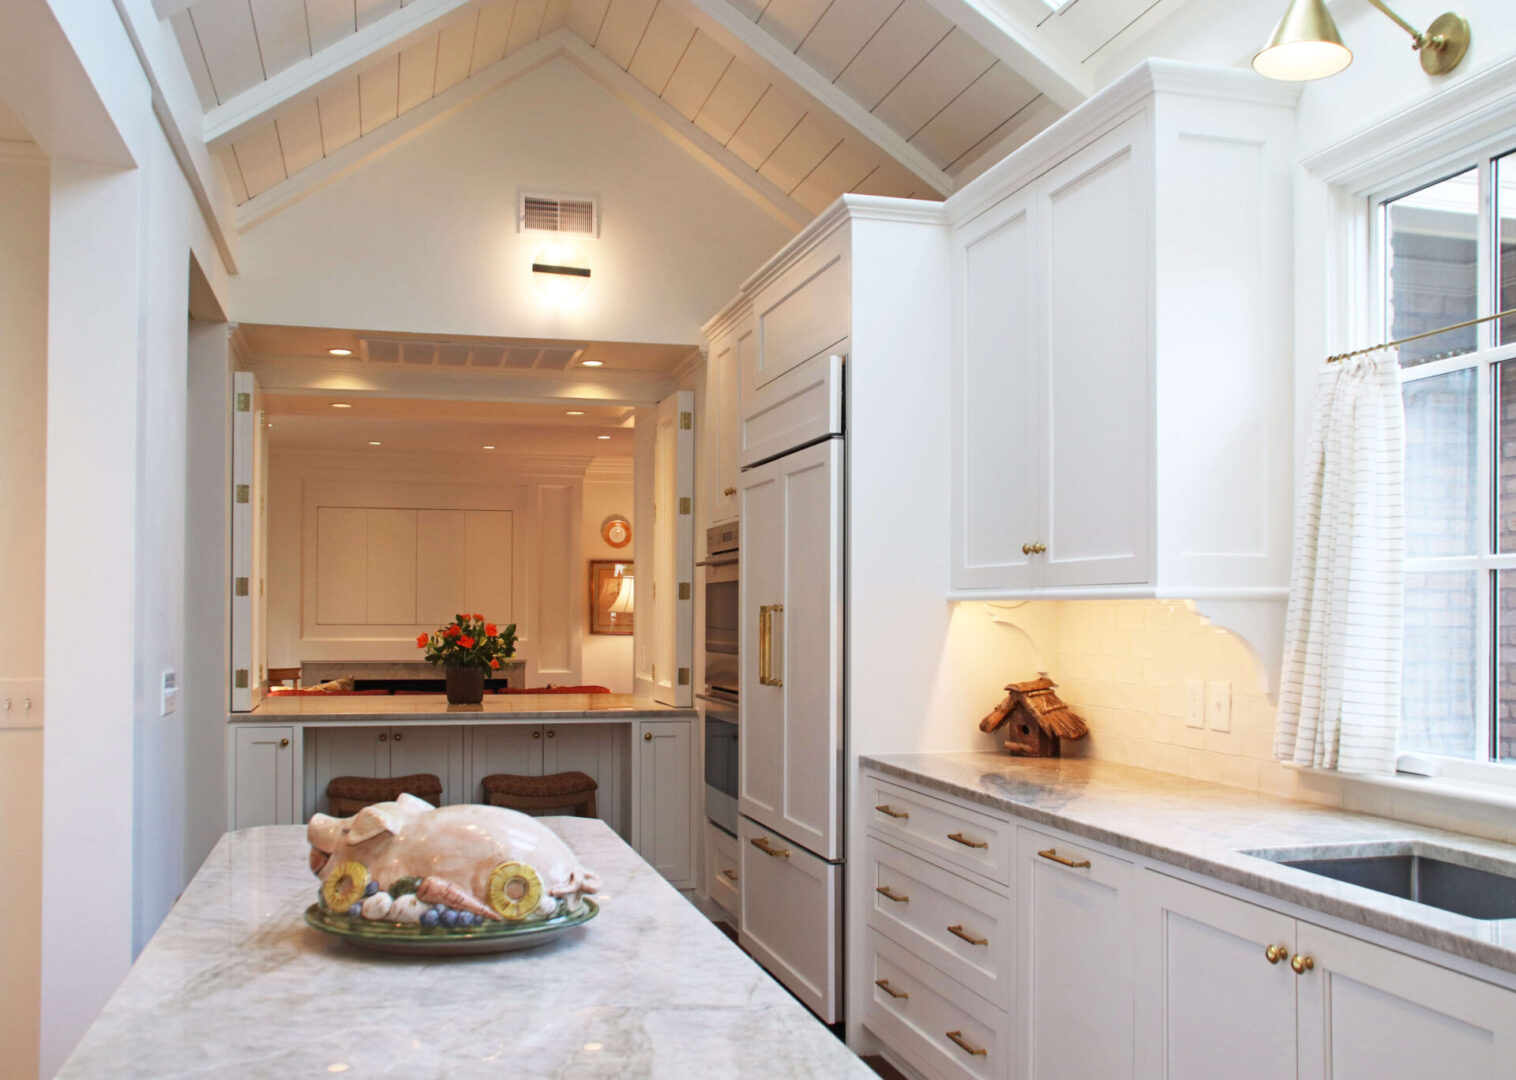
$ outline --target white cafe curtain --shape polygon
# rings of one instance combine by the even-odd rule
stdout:
[[[1404,420],[1397,355],[1390,352],[1327,365],[1318,379],[1315,420],[1300,490],[1274,753],[1279,760],[1300,765],[1367,773],[1393,773],[1400,712],[1404,577]]]

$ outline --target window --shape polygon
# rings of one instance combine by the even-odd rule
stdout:
[[[1406,421],[1406,613],[1401,750],[1478,763],[1516,765],[1516,317],[1436,334],[1400,348]],[[1377,200],[1386,338],[1403,338],[1516,306],[1516,158],[1516,153],[1489,157],[1413,190]]]

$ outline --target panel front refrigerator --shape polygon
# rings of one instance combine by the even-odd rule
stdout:
[[[742,570],[740,608],[741,704],[739,790],[742,908],[740,938],[742,945],[826,1023],[841,1020],[841,933],[844,777],[843,666],[844,610],[844,442],[840,430],[743,471],[741,487]]]

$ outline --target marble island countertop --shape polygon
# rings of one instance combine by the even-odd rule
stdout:
[[[302,912],[317,896],[302,825],[236,831],[223,837],[57,1077],[62,1078],[316,1076],[432,1078],[602,1078],[870,1080],[872,1072],[602,822],[588,819],[544,818],[604,880],[599,916],[579,930],[533,950],[474,957],[399,957],[357,950],[306,926]]]
[[[393,695],[267,696],[252,712],[230,715],[231,723],[306,722],[354,721],[359,722],[505,722],[534,720],[623,720],[643,718],[676,718],[696,716],[695,709],[671,706],[628,694],[486,694],[480,705],[448,705],[444,694]]]
[[[1290,867],[1247,852],[1299,858],[1361,854],[1396,854],[1412,851],[1507,873],[1516,865],[1516,845],[1096,760],[1012,758],[991,752],[862,756],[860,764],[877,772],[1050,827],[1516,974],[1516,919],[1478,920]]]

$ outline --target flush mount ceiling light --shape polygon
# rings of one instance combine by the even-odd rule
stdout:
[[[581,410],[567,410],[565,415],[574,416],[581,416],[585,415],[585,412]]]
[[[328,353],[333,356],[344,357],[353,355],[353,350],[345,348],[328,348]]]
[[[368,445],[374,447],[381,446],[383,442],[374,440],[368,441]]]
[[[604,366],[604,362],[599,360],[585,360],[580,363],[582,367],[596,368]]]
[[[607,434],[602,434],[597,436],[597,439],[602,440],[607,440],[611,439],[611,436]]]
[[[331,402],[331,407],[335,409],[350,409],[353,407],[351,404],[342,402]]]
[[[482,446],[482,450],[488,451],[492,451],[496,449],[496,446],[492,444],[487,444]]]
[[[1252,65],[1259,74],[1278,80],[1301,81],[1323,78],[1340,72],[1352,62],[1353,55],[1343,43],[1340,34],[1324,0],[1292,0],[1265,47],[1255,55]],[[1367,0],[1410,35],[1424,71],[1432,76],[1446,74],[1458,66],[1469,46],[1471,34],[1468,22],[1456,14],[1446,13],[1437,17],[1425,32],[1421,32],[1378,0]]]
[[[570,245],[559,243],[545,245],[535,254],[532,264],[533,280],[538,290],[551,299],[562,301],[578,297],[587,287],[591,274],[587,258]]]

